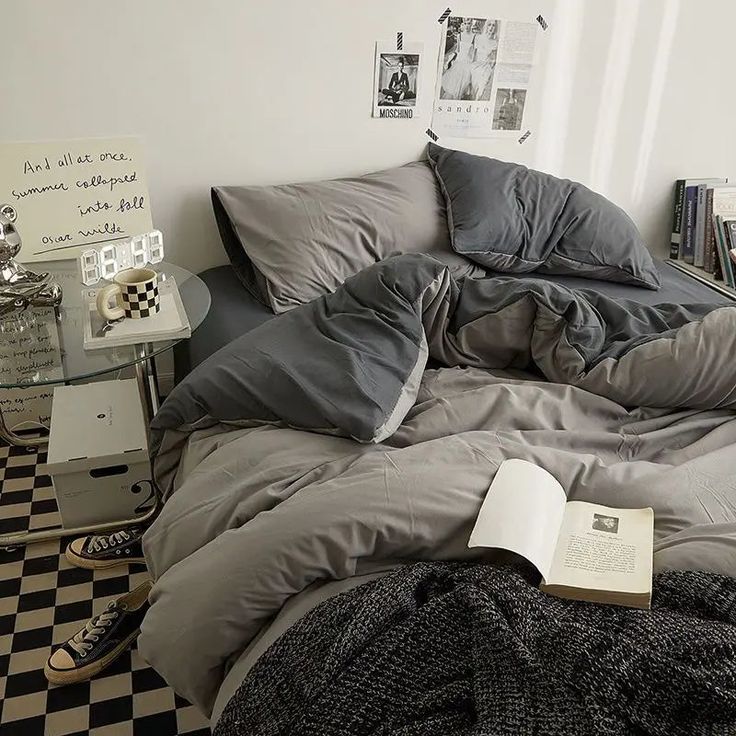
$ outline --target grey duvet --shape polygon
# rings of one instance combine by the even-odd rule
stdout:
[[[684,569],[734,575],[736,564],[736,308],[702,305],[645,307],[528,278],[501,277],[455,284],[445,267],[428,257],[413,255],[390,259],[359,273],[336,292],[287,313],[228,345],[199,367],[169,396],[153,423],[154,470],[167,504],[144,538],[145,557],[156,581],[139,642],[140,651],[177,691],[209,713],[226,669],[286,600],[317,579],[339,579],[413,560],[479,560],[484,552],[466,548],[471,527],[497,467],[507,457],[535,461],[556,476],[571,498],[624,507],[653,506],[655,513],[655,570]]]

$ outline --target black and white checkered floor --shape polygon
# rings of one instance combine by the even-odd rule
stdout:
[[[43,666],[52,646],[69,638],[93,615],[103,610],[107,601],[145,581],[147,575],[143,567],[120,567],[93,571],[72,567],[62,554],[69,539],[37,544],[7,552],[0,550],[0,736],[131,736],[169,736],[175,734],[210,734],[206,719],[193,707],[176,695],[133,649],[90,682],[64,687],[49,686],[43,674]],[[36,473],[37,464],[45,461],[45,455],[26,448],[0,446],[0,534],[58,525],[58,514],[50,478]]]

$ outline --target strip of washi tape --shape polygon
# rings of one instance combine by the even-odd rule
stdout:
[[[398,31],[397,35],[396,46],[397,50],[402,50],[403,48],[403,33]]]
[[[435,142],[437,142],[439,138],[439,136],[430,128],[429,127],[426,131],[426,135]]]
[[[531,135],[531,130],[527,130],[518,140],[519,144],[523,144]]]
[[[547,22],[546,21],[542,15],[540,15],[542,14],[538,15],[536,19],[538,23],[539,23],[543,30],[547,30],[548,26]]]
[[[442,14],[439,18],[438,21],[440,24],[444,22],[450,15],[452,11],[451,12],[451,8],[448,7]]]

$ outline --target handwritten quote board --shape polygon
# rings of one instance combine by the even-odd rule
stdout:
[[[36,308],[33,314],[33,319],[24,321],[22,330],[0,332],[0,382],[26,381],[30,387],[26,389],[0,389],[0,410],[9,429],[20,429],[27,423],[48,425],[50,420],[53,386],[33,388],[34,379],[60,379],[64,377],[58,329],[53,308]]]
[[[18,213],[17,226],[24,244],[17,260],[24,262],[69,258],[78,255],[78,246],[97,245],[147,232],[153,229],[142,148],[138,138],[121,138],[9,143],[0,143],[0,204],[10,203]]]

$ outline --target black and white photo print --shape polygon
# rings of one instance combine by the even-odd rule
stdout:
[[[377,104],[381,106],[387,105],[394,106],[414,106],[416,99],[416,86],[419,63],[419,55],[399,54],[380,54],[380,78]]]
[[[614,534],[618,533],[619,523],[619,517],[597,514],[593,514],[593,520],[591,526],[592,530],[608,532]]]
[[[417,102],[420,64],[421,44],[404,44],[401,52],[394,49],[386,50],[392,45],[380,42],[376,46],[375,74],[373,108],[373,117],[386,118],[401,118],[410,119],[414,117]]]
[[[440,100],[462,100],[489,101],[491,96],[494,72],[497,58],[500,27],[500,21],[493,19],[453,16],[448,19],[444,50],[440,94]]]
[[[494,109],[493,124],[493,130],[506,130],[517,131],[521,129],[527,91],[523,89],[499,88],[497,91]]]

